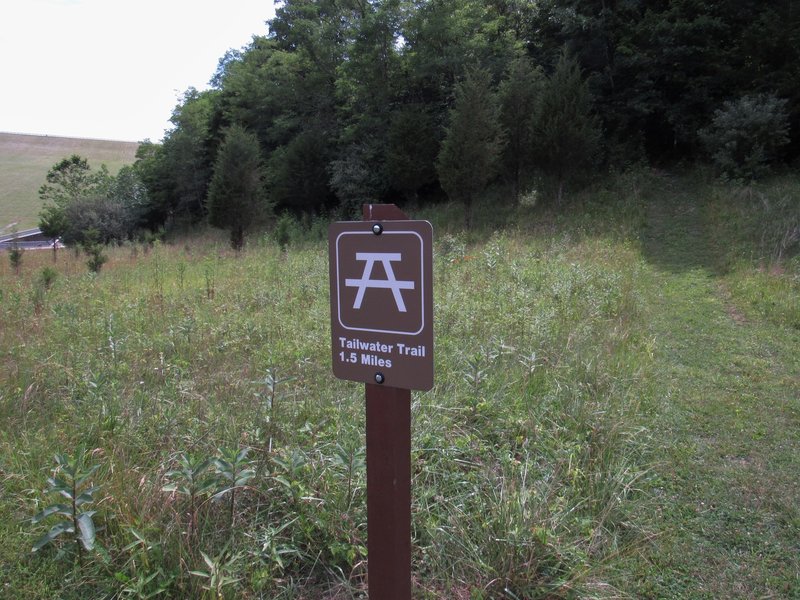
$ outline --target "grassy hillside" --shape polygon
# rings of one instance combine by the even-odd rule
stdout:
[[[137,143],[0,133],[0,230],[16,221],[19,230],[37,226],[41,202],[38,196],[38,189],[44,183],[47,172],[58,161],[73,154],[77,154],[88,159],[91,166],[97,168],[104,163],[113,175],[123,166],[134,162]]]
[[[436,385],[412,396],[413,596],[425,600],[571,598],[800,598],[800,352],[800,259],[788,233],[800,224],[798,181],[784,180],[744,192],[691,177],[646,173],[618,178],[557,211],[495,203],[476,206],[477,230],[463,232],[461,206],[447,205],[409,213],[434,223]],[[323,222],[296,228],[286,253],[267,235],[254,236],[240,256],[228,250],[226,236],[208,233],[156,245],[115,247],[99,276],[88,275],[84,256],[62,251],[53,266],[50,253],[24,253],[21,274],[0,260],[0,558],[8,598],[255,598],[348,600],[365,597],[366,555],[363,385],[337,380],[331,375],[327,253]],[[70,466],[55,463],[56,452],[97,469],[79,487],[101,551],[79,551],[62,517],[30,518],[60,500],[47,476],[69,477]],[[30,548],[52,531],[61,534],[34,554]]]

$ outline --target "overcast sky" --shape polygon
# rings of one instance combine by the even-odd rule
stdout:
[[[274,0],[0,0],[0,131],[129,141],[160,140],[170,125],[168,120],[178,100],[190,85],[203,90],[216,69],[218,60],[230,48],[241,48],[249,43],[254,34],[267,34],[266,21],[274,15]]]

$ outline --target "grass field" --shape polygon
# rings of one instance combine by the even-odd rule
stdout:
[[[436,378],[434,390],[412,396],[413,556],[414,599],[632,598],[800,598],[800,352],[800,263],[790,233],[799,223],[800,184],[787,178],[744,191],[692,176],[642,172],[616,178],[576,198],[559,212],[487,202],[475,207],[476,229],[464,233],[458,205],[409,212],[434,223]],[[241,257],[228,251],[225,235],[207,232],[150,248],[134,244],[112,250],[99,276],[88,275],[84,257],[61,251],[53,276],[50,252],[25,252],[19,275],[0,254],[0,549],[3,595],[10,598],[364,598],[367,581],[363,385],[334,380],[330,372],[328,281],[325,223],[313,222],[310,229],[296,228],[286,253],[267,235],[253,236]],[[70,460],[79,457],[96,470],[77,486],[101,551],[78,551],[67,521],[55,514],[34,523],[33,516],[59,500],[49,475],[69,479]],[[65,532],[33,554],[32,545],[61,521]],[[67,462],[56,470],[56,452]]]
[[[0,133],[0,231],[12,223],[16,223],[19,230],[34,227],[38,224],[38,214],[43,206],[37,194],[50,168],[61,159],[76,154],[88,159],[90,165],[94,170],[105,164],[113,175],[123,166],[134,163],[137,143]]]

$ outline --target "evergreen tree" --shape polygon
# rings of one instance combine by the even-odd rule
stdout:
[[[171,184],[167,156],[167,150],[164,145],[154,143],[147,140],[137,148],[134,168],[146,191],[147,199],[141,207],[141,225],[156,230],[165,223],[170,213],[171,199]]]
[[[218,152],[209,189],[207,205],[210,225],[230,230],[231,247],[238,251],[244,246],[244,231],[268,209],[262,178],[262,160],[259,146],[256,137],[239,126],[233,126],[228,130],[224,141]]]
[[[756,180],[769,172],[771,163],[779,157],[781,149],[789,142],[789,124],[786,109],[787,100],[764,94],[762,95],[746,95],[735,101],[725,102],[722,109],[716,110],[710,126],[699,133],[714,163],[724,177],[732,179]]]
[[[267,175],[266,179],[268,194],[271,202],[279,211],[288,210],[297,213],[307,213],[312,212],[325,205],[331,194],[328,186],[330,155],[330,141],[322,127],[310,122],[304,130],[295,136],[289,143],[274,150],[267,161]]]
[[[436,181],[436,170],[435,166],[438,147],[434,122],[424,105],[411,105],[400,108],[392,116],[388,133],[387,172],[391,187],[411,200],[416,200],[419,189]]]
[[[381,158],[383,147],[376,138],[366,137],[358,143],[354,143],[343,148],[339,157],[331,161],[328,166],[330,185],[337,195],[340,204],[345,210],[345,214],[350,213],[356,214],[362,204],[372,202],[385,195],[386,179]]]
[[[501,123],[507,134],[507,145],[504,160],[505,166],[514,185],[515,198],[519,197],[523,177],[531,168],[533,164],[534,126],[536,113],[544,79],[543,72],[535,66],[528,56],[520,56],[509,65],[506,75],[499,88],[501,111]]]
[[[166,160],[163,171],[167,179],[167,200],[166,215],[173,218],[195,222],[204,217],[204,205],[212,173],[216,148],[211,125],[218,110],[219,91],[213,90],[200,92],[190,88],[184,95],[183,102],[174,109],[171,120],[175,127],[164,139],[164,151],[161,156]]]
[[[588,87],[582,77],[577,61],[565,51],[560,55],[554,73],[548,79],[543,91],[535,127],[538,162],[548,174],[556,179],[558,189],[557,198],[561,202],[566,177],[575,175],[597,163],[601,133],[599,121],[593,113]]]
[[[496,174],[505,141],[499,119],[499,112],[495,96],[491,88],[490,74],[484,69],[469,70],[464,80],[455,87],[455,103],[450,112],[450,119],[438,158],[437,169],[442,187],[451,199],[462,202],[465,207],[465,221],[468,228],[471,224],[472,202]]]

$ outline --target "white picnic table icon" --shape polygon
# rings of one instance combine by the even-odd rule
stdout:
[[[364,271],[360,279],[352,278],[346,278],[345,287],[357,287],[358,289],[352,309],[360,309],[367,288],[386,289],[391,289],[398,311],[403,313],[407,312],[401,291],[405,289],[415,289],[415,281],[398,281],[395,277],[391,263],[403,261],[401,253],[388,253],[356,252],[356,261],[365,261]],[[371,279],[373,267],[376,262],[380,262],[386,274],[386,279]]]

